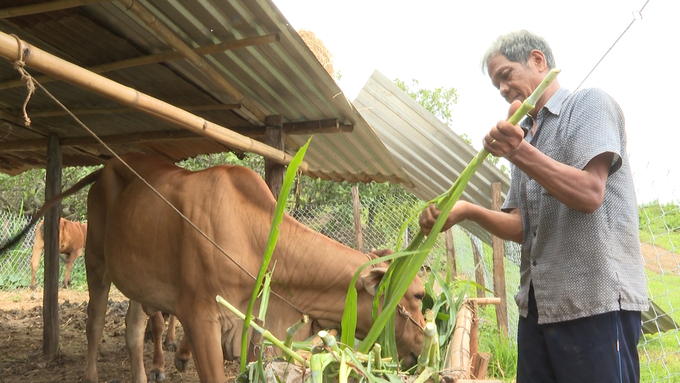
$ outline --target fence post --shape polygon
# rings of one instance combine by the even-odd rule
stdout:
[[[275,149],[284,150],[284,140],[282,116],[280,115],[270,115],[265,118],[266,129],[265,132],[265,143]],[[277,199],[281,190],[286,171],[286,167],[275,162],[265,158],[265,180],[271,191],[275,199]]]
[[[507,337],[508,331],[508,324],[507,301],[504,261],[504,242],[500,237],[492,236],[493,262],[493,274],[495,295],[501,299],[501,304],[496,306],[497,325],[501,334]],[[495,182],[491,184],[492,198],[492,209],[499,212],[501,208],[501,182]]]
[[[456,262],[455,257],[455,248],[453,238],[452,227],[444,232],[445,238],[445,243],[448,261],[451,266],[452,280],[457,278],[458,273],[457,272]]]
[[[354,222],[356,241],[356,249],[361,252],[363,252],[362,235],[361,219],[360,212],[360,202],[359,198],[358,187],[354,186],[352,189],[352,196],[354,212]]]
[[[59,226],[61,203],[57,203],[46,212],[44,227],[45,231],[44,264],[43,318],[44,322],[43,333],[43,353],[49,361],[56,356],[59,348],[59,319],[58,296],[59,262]],[[62,153],[59,136],[55,133],[50,133],[48,140],[45,191],[45,201],[50,200],[61,192],[61,179]]]
[[[485,297],[485,293],[483,287],[485,287],[484,268],[484,264],[482,261],[482,257],[478,248],[474,240],[474,236],[469,235],[470,240],[473,254],[474,258],[475,274],[475,281],[482,287],[477,287],[477,297],[481,298]]]

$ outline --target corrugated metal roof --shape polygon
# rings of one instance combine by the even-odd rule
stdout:
[[[135,0],[190,47],[194,48],[278,33],[279,42],[224,51],[203,56],[206,62],[231,84],[256,110],[235,109],[194,113],[215,123],[244,132],[263,126],[252,114],[282,115],[284,123],[337,119],[340,124],[353,125],[352,133],[315,134],[306,157],[310,176],[349,182],[390,181],[410,185],[406,175],[377,136],[273,3],[269,0]],[[0,20],[0,31],[17,36],[35,46],[83,67],[95,66],[132,58],[175,51],[158,34],[119,0],[56,11],[10,18]],[[105,72],[104,76],[177,106],[191,107],[241,103],[187,60],[183,59]],[[19,78],[11,63],[0,64],[0,107],[9,121],[0,125],[0,135],[5,143],[46,137],[50,132],[58,132],[62,138],[87,136],[85,132],[65,117],[35,117],[33,129],[24,128],[14,123],[27,93],[23,87],[2,87],[7,82]],[[81,117],[100,136],[125,134],[181,131],[177,127],[134,111],[123,113],[89,114]],[[117,152],[138,151],[177,160],[201,154],[224,151],[228,148],[209,139],[196,137],[188,144],[182,140],[166,140],[158,142],[137,142],[113,145]],[[72,109],[120,108],[116,103],[59,81],[46,84],[47,88]],[[35,167],[45,167],[46,157],[45,150],[0,150],[0,171],[13,174]],[[100,164],[110,157],[99,148],[84,145],[64,148],[63,163],[67,166]],[[29,114],[56,110],[57,106],[38,91],[29,104]],[[285,135],[286,151],[293,154],[310,137],[303,135]],[[0,0],[1,9],[49,1]]]
[[[468,144],[457,134],[378,71],[375,71],[369,79],[353,103],[380,138],[405,172],[411,184],[406,188],[423,200],[430,200],[446,192],[478,152]],[[461,198],[487,208],[491,208],[491,184],[500,181],[503,201],[509,188],[509,177],[489,161],[485,161],[471,178]],[[466,221],[461,224],[468,230],[486,242],[490,242],[490,234],[474,223]]]

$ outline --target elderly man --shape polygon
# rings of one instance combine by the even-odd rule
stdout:
[[[521,286],[516,298],[520,313],[518,329],[518,383],[578,382],[606,383],[639,382],[639,363],[637,345],[641,331],[641,312],[648,308],[643,263],[638,235],[638,213],[634,188],[627,153],[623,114],[618,104],[601,89],[584,89],[572,94],[554,80],[529,114],[518,126],[500,120],[484,138],[484,147],[495,156],[506,158],[512,164],[511,187],[500,213],[463,201],[456,203],[443,229],[466,219],[475,221],[495,235],[521,244]],[[510,116],[532,92],[555,64],[551,49],[544,39],[523,29],[498,37],[483,57],[482,68],[510,106]],[[440,212],[432,205],[419,217],[423,232],[428,233]]]

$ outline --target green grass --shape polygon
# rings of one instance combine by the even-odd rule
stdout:
[[[5,263],[0,271],[0,289],[5,290],[10,290],[28,288],[30,284],[31,271],[30,266],[30,260],[32,253],[32,249],[25,249],[12,251],[6,256],[13,261]],[[79,291],[87,291],[87,285],[84,258],[80,256],[74,263],[71,273],[71,283],[70,288]],[[41,287],[44,286],[44,255],[41,257],[39,267],[36,274],[36,285]],[[64,263],[60,258],[59,284],[62,282],[65,269]]]
[[[640,356],[641,372],[641,382],[661,382],[680,383],[680,333],[676,331],[669,331],[665,333],[644,336],[640,341],[638,348]],[[647,270],[649,295],[657,305],[671,316],[676,323],[680,324],[680,277],[669,273],[661,275]]]

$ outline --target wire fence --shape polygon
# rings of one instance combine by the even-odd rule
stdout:
[[[677,203],[661,203],[655,201],[641,205],[640,214],[640,231],[648,283],[649,296],[654,305],[649,315],[642,317],[647,332],[642,335],[640,343],[642,382],[680,382],[680,332],[677,325],[680,321],[680,257],[677,253],[680,240],[680,214]],[[407,244],[418,229],[416,220],[403,227],[405,222],[417,212],[423,203],[411,196],[391,197],[360,200],[362,246],[365,253],[373,249],[396,249],[399,242]],[[290,211],[291,215],[306,226],[352,248],[357,246],[352,199],[348,194],[346,200],[324,205],[310,205]],[[484,285],[493,292],[493,256],[491,248],[461,228],[453,227],[452,232],[457,277],[475,280],[475,263],[473,255],[473,245],[479,251],[484,272]],[[28,287],[30,276],[30,260],[35,233],[32,229],[17,248],[0,259],[0,290]],[[519,286],[520,247],[516,243],[505,241],[505,269],[509,331],[511,337],[516,336],[519,313],[514,298]],[[0,238],[2,242],[28,222],[25,218],[0,213]],[[437,259],[445,268],[447,251],[443,233],[441,233],[425,265],[432,269]],[[85,269],[82,257],[75,261],[72,273],[74,286],[85,286]],[[38,284],[42,286],[42,260],[38,275]],[[495,324],[495,317],[481,319]]]

